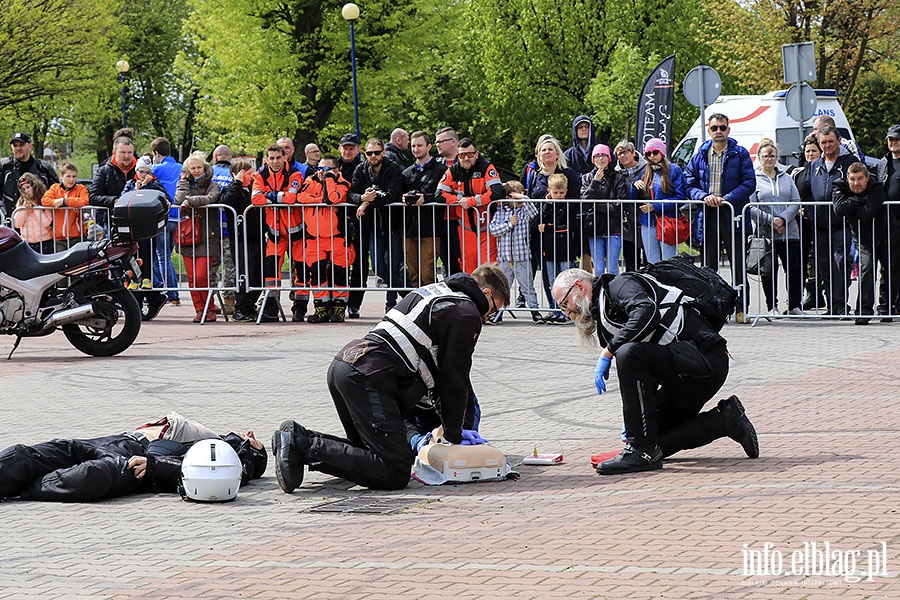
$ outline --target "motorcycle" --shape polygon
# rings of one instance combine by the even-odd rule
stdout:
[[[48,335],[60,328],[68,340],[79,351],[92,356],[113,356],[127,349],[135,340],[141,328],[141,310],[135,298],[127,289],[127,272],[141,273],[136,257],[138,246],[135,242],[114,242],[109,239],[77,243],[67,251],[45,255],[38,254],[11,228],[3,226],[0,230],[0,333],[17,336],[8,358],[12,357],[22,338]]]
[[[10,359],[24,337],[46,336],[60,328],[69,342],[79,351],[92,356],[113,356],[129,348],[140,332],[143,311],[135,297],[126,287],[130,277],[140,282],[139,240],[155,236],[165,225],[167,203],[162,192],[132,192],[121,197],[112,209],[112,238],[77,243],[64,252],[42,255],[36,252],[10,227],[0,226],[0,333],[17,336],[9,357]]]

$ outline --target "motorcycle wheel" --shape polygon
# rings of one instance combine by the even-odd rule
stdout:
[[[124,287],[119,288],[110,282],[114,289],[93,292],[85,297],[84,301],[104,302],[113,306],[109,309],[102,310],[94,316],[79,322],[64,325],[62,329],[69,342],[77,349],[86,354],[99,357],[116,355],[127,349],[135,340],[140,330],[142,317],[141,310],[133,295]]]

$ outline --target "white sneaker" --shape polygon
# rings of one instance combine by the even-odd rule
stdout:
[[[805,314],[801,308],[797,307],[791,309],[788,313],[790,315],[803,315]]]
[[[771,316],[781,316],[781,315],[777,308],[774,308],[770,310],[769,313]]]

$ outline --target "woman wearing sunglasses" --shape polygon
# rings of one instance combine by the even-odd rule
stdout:
[[[665,243],[657,238],[656,220],[663,215],[674,218],[678,217],[678,207],[686,197],[683,172],[678,166],[669,162],[666,156],[666,144],[660,138],[652,138],[645,143],[644,155],[647,165],[640,177],[633,185],[630,193],[632,199],[645,199],[649,201],[639,205],[641,237],[647,261],[652,264],[672,257],[677,253],[677,245]]]

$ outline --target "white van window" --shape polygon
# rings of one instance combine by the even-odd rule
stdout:
[[[698,140],[697,138],[685,138],[672,155],[671,161],[683,168],[690,161],[693,156]]]

